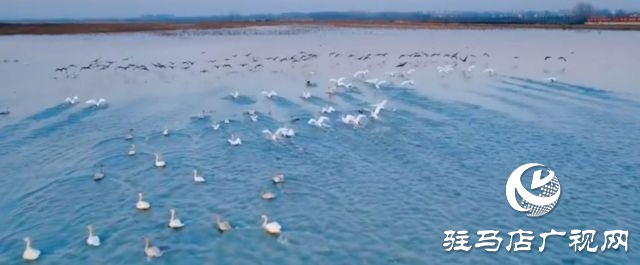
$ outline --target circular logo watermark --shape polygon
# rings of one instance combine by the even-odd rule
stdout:
[[[541,164],[533,163],[529,163],[521,166],[512,172],[506,184],[506,197],[511,207],[515,210],[521,212],[526,212],[528,217],[537,217],[542,216],[548,213],[554,208],[557,203],[561,193],[561,188],[557,177],[554,172]],[[545,168],[548,173],[543,179],[541,169],[534,171],[532,179],[531,191],[539,189],[538,195],[534,194],[525,188],[522,183],[522,175],[528,170],[535,167],[540,167]],[[516,193],[522,198],[519,202]]]

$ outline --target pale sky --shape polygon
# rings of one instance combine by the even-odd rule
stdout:
[[[540,10],[551,10],[568,9],[579,1],[575,0],[0,0],[0,19],[10,19],[33,18],[37,19],[56,18],[115,18],[136,17],[143,14],[173,14],[179,16],[194,16],[223,15],[231,13],[246,14],[295,12],[332,11],[483,11]],[[621,9],[636,11],[640,10],[640,0],[591,0],[592,5],[600,8]]]

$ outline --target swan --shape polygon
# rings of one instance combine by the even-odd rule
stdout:
[[[336,87],[334,86],[329,87],[327,88],[327,92],[326,93],[330,96],[332,96],[336,94],[337,93],[336,91]]]
[[[343,115],[341,119],[342,119],[342,122],[348,125],[352,125],[355,127],[360,126],[362,118],[365,118],[366,116],[359,114],[356,116],[349,114],[347,115]]]
[[[143,195],[142,193],[138,193],[138,200],[136,204],[136,208],[139,210],[146,210],[150,209],[151,206],[149,202],[143,200]]]
[[[144,250],[147,257],[149,258],[153,258],[162,256],[162,251],[158,248],[150,245],[150,239],[147,237],[145,237],[145,246]]]
[[[270,200],[275,199],[276,195],[272,192],[268,191],[262,191],[261,194],[261,198],[265,200]]]
[[[453,69],[454,68],[450,65],[445,65],[447,66],[437,66],[437,71],[442,74],[446,74],[450,73]]]
[[[357,71],[353,74],[353,78],[364,78],[369,72],[369,70],[359,70],[361,71]]]
[[[345,78],[343,77],[341,77],[337,79],[333,78],[331,78],[330,77],[329,82],[333,83],[337,85],[340,83],[344,83],[343,82]]]
[[[380,80],[376,78],[374,79],[369,79],[364,82],[366,83],[373,86],[377,89],[380,89],[382,86],[383,85],[387,83],[387,81],[385,80]]]
[[[74,96],[72,97],[68,97],[63,101],[66,103],[70,105],[74,105],[74,104],[78,103],[79,99],[78,96]]]
[[[184,227],[184,223],[182,223],[180,219],[176,218],[175,209],[170,209],[170,218],[168,226],[169,227],[174,229],[178,229]]]
[[[159,154],[157,153],[154,154],[155,157],[154,166],[159,168],[164,167],[166,166],[166,162],[162,160],[161,159]]]
[[[550,83],[553,83],[557,81],[558,80],[554,77],[549,77],[544,79],[546,80],[546,81]]]
[[[293,129],[286,127],[283,126],[283,127],[278,128],[275,133],[276,134],[280,136],[289,138],[295,136],[295,132]]]
[[[100,246],[100,238],[96,235],[93,234],[93,227],[92,225],[88,225],[87,227],[88,231],[88,236],[86,240],[86,243],[91,246]]]
[[[102,180],[105,176],[104,170],[103,169],[104,165],[102,164],[101,163],[98,169],[94,174],[94,180],[97,181]]]
[[[167,128],[163,129],[162,134],[164,136],[169,136],[170,134],[169,130],[170,129]]]
[[[32,247],[31,245],[31,241],[30,237],[25,237],[24,240],[26,245],[22,256],[24,260],[33,261],[39,258],[41,251]]]
[[[213,130],[218,130],[220,128],[220,124],[218,123],[213,123],[211,126]]]
[[[225,232],[231,230],[231,226],[229,223],[229,222],[221,220],[221,218],[220,216],[216,214],[215,216],[216,220],[217,227],[220,232]]]
[[[101,98],[97,100],[95,99],[91,99],[86,101],[85,103],[89,105],[93,105],[94,107],[99,108],[106,105],[106,100],[103,98]]]
[[[377,108],[384,109],[386,105],[387,101],[387,99],[385,99],[380,102],[375,104],[372,104],[372,107]]]
[[[266,215],[262,215],[261,217],[262,221],[262,226],[264,230],[268,233],[273,234],[280,234],[281,232],[281,225],[277,222],[268,222],[268,218]]]
[[[129,141],[133,139],[134,138],[133,133],[134,130],[132,129],[130,129],[128,134],[125,135],[125,140]]]
[[[328,106],[328,105],[324,107],[323,107],[321,111],[321,113],[324,113],[329,114],[335,112],[335,110],[332,106]]]
[[[230,93],[231,98],[233,99],[237,99],[239,96],[239,92],[237,91],[233,91],[235,92]]]
[[[264,129],[262,132],[262,133],[267,135],[270,140],[274,142],[278,141],[280,139],[280,135],[277,133],[273,133],[268,129]]]
[[[387,100],[385,99],[379,103],[371,105],[374,107],[374,110],[372,111],[370,116],[375,120],[379,120],[379,114],[381,111],[381,110],[385,109],[385,104],[386,106]]]
[[[312,98],[311,97],[311,93],[308,91],[304,91],[301,97],[301,98],[306,99]]]
[[[492,68],[487,68],[483,70],[484,73],[488,73],[490,76],[494,76],[496,73],[496,71]]]
[[[414,80],[406,80],[400,83],[400,87],[413,86],[414,86],[415,83]]]
[[[272,179],[273,183],[275,184],[279,184],[284,182],[285,180],[285,178],[283,174],[278,174],[272,177]]]
[[[328,125],[323,122],[329,120],[329,118],[325,116],[321,116],[316,119],[312,118],[308,121],[308,124],[318,127],[318,128],[329,127]]]
[[[273,91],[263,91],[261,92],[266,98],[271,99],[275,96],[277,96],[277,93],[276,92],[272,90]]]
[[[242,142],[240,138],[232,134],[230,139],[228,139],[228,142],[233,146],[237,146],[242,144]]]
[[[194,169],[193,172],[193,178],[194,182],[198,182],[199,183],[201,182],[205,182],[205,179],[202,175],[198,175],[198,173],[197,169]]]
[[[251,114],[249,117],[252,122],[257,122],[258,118],[258,115],[254,114]]]
[[[128,156],[134,156],[136,153],[136,149],[135,144],[131,144],[131,145],[127,153]]]

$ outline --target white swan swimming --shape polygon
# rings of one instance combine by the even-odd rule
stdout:
[[[237,91],[233,91],[235,92],[231,92],[230,95],[232,99],[237,99],[239,96],[239,92]]]
[[[286,138],[294,137],[295,135],[295,131],[291,128],[289,128],[285,126],[278,128],[275,133],[275,134],[279,135],[283,137],[288,137]]]
[[[262,221],[262,226],[264,230],[268,233],[273,234],[280,234],[281,232],[281,226],[278,222],[272,221],[274,222],[268,222],[268,218],[266,215],[262,215],[261,217]]]
[[[99,108],[106,105],[106,100],[103,98],[101,98],[97,100],[95,99],[91,99],[86,101],[85,103],[89,105],[93,105],[94,107]]]
[[[205,182],[205,178],[201,175],[199,175],[197,169],[194,169],[193,172],[193,178],[194,182],[201,183],[201,182]]]
[[[147,237],[145,237],[145,246],[144,250],[146,255],[148,258],[152,258],[161,257],[163,253],[162,252],[159,248],[150,245],[150,243],[151,243],[149,238]]]
[[[180,219],[176,218],[175,209],[170,209],[170,218],[168,226],[169,227],[174,229],[178,229],[184,227],[184,223],[182,223]]]
[[[401,87],[414,86],[415,83],[414,80],[406,80],[402,82],[401,82],[399,86]]]
[[[125,135],[124,139],[128,141],[133,140],[134,137],[133,132],[134,130],[133,129],[129,129],[129,132]]]
[[[211,126],[213,130],[218,130],[220,128],[220,124],[218,123],[213,123]]]
[[[134,156],[136,153],[136,149],[135,144],[131,144],[131,145],[127,153],[128,156]]]
[[[139,210],[146,210],[150,209],[151,206],[149,202],[143,200],[143,195],[142,193],[138,193],[138,200],[136,204],[136,208]]]
[[[335,86],[331,86],[327,88],[327,92],[326,93],[330,96],[336,95],[337,91],[336,92],[336,88]]]
[[[261,194],[261,198],[265,200],[271,200],[275,199],[276,195],[272,192],[268,191],[262,191]]]
[[[341,118],[343,123],[348,125],[352,125],[355,127],[360,126],[361,124],[362,118],[364,118],[367,116],[360,114],[359,114],[356,116],[349,114],[345,115],[344,114]]]
[[[382,86],[383,85],[387,83],[387,81],[385,80],[380,80],[376,78],[374,79],[369,79],[364,82],[366,83],[373,86],[377,89],[380,89]]]
[[[442,74],[447,74],[453,71],[453,66],[449,65],[444,65],[446,66],[437,66],[437,71]]]
[[[272,177],[272,180],[274,184],[279,184],[284,182],[285,181],[285,177],[284,174],[277,174]]]
[[[74,96],[72,97],[68,97],[63,101],[67,104],[73,105],[79,102],[79,100],[78,96]]]
[[[266,98],[271,99],[275,96],[277,96],[277,93],[276,92],[272,90],[273,91],[263,91],[261,92]]]
[[[104,165],[102,164],[100,164],[98,169],[94,174],[94,180],[97,181],[102,180],[105,176],[104,169],[103,171]]]
[[[312,98],[311,97],[311,93],[308,91],[304,91],[301,97],[301,98],[306,99]]]
[[[250,114],[249,117],[252,122],[257,122],[258,120],[258,115],[256,114]]]
[[[229,222],[221,220],[221,218],[220,216],[216,214],[215,216],[216,220],[216,224],[219,231],[221,232],[225,232],[231,230],[231,226],[229,223]]]
[[[232,134],[231,136],[232,137],[228,139],[229,144],[233,146],[237,146],[242,144],[242,142],[240,138]]]
[[[357,78],[356,79],[360,78],[364,78],[369,72],[369,70],[365,70],[367,69],[363,70],[357,71],[353,74],[353,78]]]
[[[375,104],[372,104],[372,107],[376,108],[385,109],[385,107],[387,103],[387,99],[385,99],[380,102]]]
[[[484,73],[488,73],[489,76],[494,76],[496,73],[495,69],[491,68],[487,68],[483,70]]]
[[[267,135],[267,136],[271,141],[276,142],[280,139],[280,135],[277,133],[273,133],[268,129],[264,129],[262,132],[262,133]]]
[[[324,113],[329,114],[335,112],[335,109],[331,106],[326,105],[326,106],[322,108],[321,113]]]
[[[154,166],[159,168],[167,166],[165,161],[161,159],[160,155],[157,152],[156,154],[155,152],[154,157],[155,155]]]
[[[345,77],[341,77],[336,79],[335,78],[331,78],[330,77],[329,82],[336,84],[336,85],[343,82],[345,79]]]
[[[329,127],[328,125],[323,122],[330,120],[329,119],[329,118],[325,116],[321,116],[316,119],[312,118],[308,121],[308,124],[318,127],[318,128]]]
[[[92,225],[88,225],[87,227],[88,231],[88,236],[86,240],[86,243],[91,246],[100,246],[101,242],[100,243],[100,238],[96,235],[94,235],[93,231],[93,227]]]
[[[165,136],[169,136],[170,134],[170,132],[168,128],[164,128],[162,132],[162,135]]]
[[[26,245],[22,257],[24,260],[33,261],[38,259],[41,253],[41,251],[32,247],[31,245],[31,241],[30,237],[25,237],[24,240]]]

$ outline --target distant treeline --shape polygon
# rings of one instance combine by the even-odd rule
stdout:
[[[213,16],[181,17],[170,15],[144,15],[136,18],[120,19],[75,19],[23,20],[3,21],[7,22],[32,23],[70,23],[93,22],[130,22],[135,23],[152,22],[177,23],[235,21],[333,21],[337,20],[358,21],[402,21],[448,23],[475,23],[498,24],[584,24],[589,16],[593,16],[613,18],[638,14],[621,11],[583,9],[576,8],[568,11],[534,11],[512,12],[374,12],[317,12],[305,13],[299,12],[275,14],[264,14],[244,15],[234,14]]]

